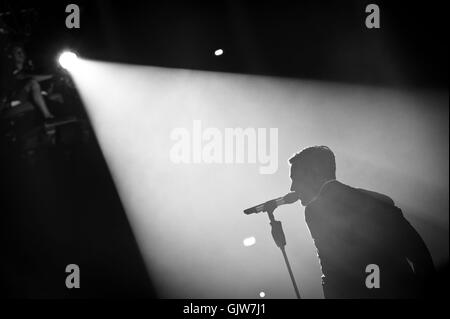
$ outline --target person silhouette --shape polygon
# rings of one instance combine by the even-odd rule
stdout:
[[[10,63],[12,68],[11,73],[1,75],[7,78],[2,80],[4,82],[8,82],[7,95],[6,99],[10,102],[14,102],[17,104],[16,109],[22,109],[26,111],[36,108],[39,110],[45,120],[50,120],[54,119],[54,115],[50,111],[42,95],[41,88],[38,80],[49,79],[53,76],[50,75],[42,76],[32,74],[32,62],[27,57],[24,47],[18,44],[15,44],[9,49],[11,62]],[[2,108],[5,108],[5,103],[2,103]],[[21,105],[22,108],[17,107],[17,105]],[[6,90],[3,87],[2,90]],[[2,99],[4,94],[2,93]]]
[[[348,299],[371,298],[421,298],[430,294],[429,286],[435,276],[435,270],[431,256],[424,242],[418,233],[404,217],[402,212],[390,197],[371,191],[351,187],[336,180],[336,166],[334,153],[327,146],[314,146],[302,150],[289,159],[291,166],[290,176],[292,181],[291,190],[296,193],[305,209],[305,219],[317,250],[322,272],[322,285],[325,298],[344,298]]]

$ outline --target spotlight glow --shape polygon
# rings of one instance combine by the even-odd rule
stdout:
[[[64,51],[66,52],[61,53],[58,60],[59,64],[64,68],[68,70],[74,68],[78,61],[78,57],[75,53],[68,51]]]
[[[270,293],[264,293],[265,298],[292,298],[293,291],[280,254],[271,237],[266,216],[260,215],[252,218],[242,213],[242,209],[289,190],[289,166],[286,159],[301,148],[319,143],[330,146],[338,160],[338,171],[348,185],[359,185],[391,195],[415,222],[427,221],[430,225],[418,230],[429,235],[426,239],[438,265],[448,261],[448,229],[441,231],[432,225],[448,225],[448,183],[442,186],[442,176],[448,176],[448,92],[417,91],[413,92],[327,82],[307,81],[258,76],[153,67],[94,61],[80,58],[70,72],[78,89],[122,201],[154,286],[162,298],[216,298],[245,299],[258,297],[262,287],[270,287]],[[174,129],[185,128],[191,137],[189,150],[203,149],[214,137],[212,131],[239,128],[278,128],[280,132],[278,149],[280,168],[271,176],[260,176],[251,164],[172,163],[170,153],[175,143],[171,136]],[[301,292],[307,298],[323,298],[320,266],[315,246],[297,205],[286,205],[279,213],[283,220],[289,245],[292,269],[301,284]],[[203,138],[194,138],[194,134],[204,135],[193,128],[193,119],[201,120],[205,128],[214,128]],[[258,245],[246,250],[244,239],[251,236],[258,237]],[[248,138],[239,143],[248,147]]]
[[[259,294],[261,298],[264,298],[265,296],[265,292],[260,292],[260,294]]]
[[[215,55],[218,56],[219,56],[223,55],[224,51],[221,49],[219,49],[215,51]]]

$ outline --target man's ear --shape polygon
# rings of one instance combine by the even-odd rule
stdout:
[[[310,174],[311,172],[311,179],[316,183],[319,185],[320,185],[328,179],[324,177],[323,174],[322,170],[318,167],[314,167],[314,165],[311,169]]]

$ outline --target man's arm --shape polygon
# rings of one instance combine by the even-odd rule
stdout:
[[[396,220],[394,230],[396,232],[395,237],[400,239],[401,245],[401,250],[409,261],[413,263],[414,271],[418,276],[428,277],[435,274],[435,269],[431,255],[425,243],[419,234],[404,216],[401,210],[397,207],[392,199],[386,195],[362,189],[358,190],[386,204],[391,205],[389,206],[395,210],[390,212],[390,217]]]
[[[414,271],[418,276],[425,279],[434,276],[435,272],[435,268],[432,259],[431,255],[425,243],[419,234],[410,223],[406,220],[402,213],[400,224],[398,229],[399,231],[399,235],[401,239],[402,247],[401,247],[404,252],[406,257],[413,263]]]

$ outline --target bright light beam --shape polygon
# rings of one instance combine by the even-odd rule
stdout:
[[[244,216],[242,209],[288,192],[290,184],[287,159],[300,148],[320,144],[328,145],[336,154],[338,179],[350,185],[389,194],[408,216],[415,214],[431,225],[447,225],[447,232],[418,227],[437,263],[448,261],[448,179],[443,181],[443,176],[448,176],[448,93],[404,91],[320,82],[287,80],[276,78],[137,66],[83,60],[70,71],[80,92],[150,273],[162,298],[251,298],[263,287],[269,287],[272,298],[295,298],[292,286],[279,251],[273,242],[266,215]],[[278,158],[279,170],[273,175],[259,175],[256,163],[240,164],[172,163],[169,155],[175,141],[170,138],[174,128],[184,128],[190,134],[193,151],[203,131],[195,132],[194,120],[201,120],[206,135],[228,128],[279,128]],[[292,268],[305,298],[318,298],[322,297],[320,265],[299,205],[290,205],[276,211],[284,225]],[[249,233],[259,240],[250,250],[241,243]]]
[[[64,68],[67,70],[71,70],[75,68],[77,66],[79,59],[77,55],[73,52],[70,51],[66,51],[61,53],[58,59],[59,64]]]

